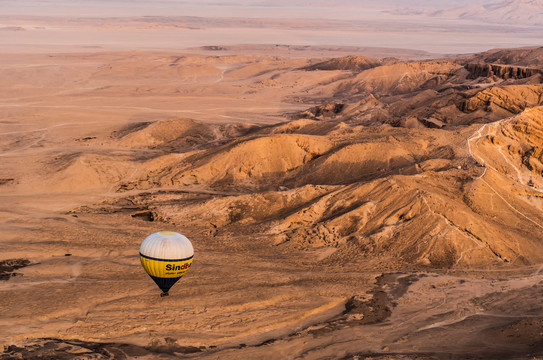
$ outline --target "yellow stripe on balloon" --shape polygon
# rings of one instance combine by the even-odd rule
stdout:
[[[192,258],[182,261],[163,261],[155,260],[140,256],[140,260],[142,265],[147,273],[152,276],[156,277],[167,278],[178,278],[183,276],[187,272],[191,265],[193,260]]]

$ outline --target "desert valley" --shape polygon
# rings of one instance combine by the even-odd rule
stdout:
[[[218,45],[172,50],[85,49],[48,51],[11,48],[0,56],[0,244],[0,329],[1,359],[435,359],[543,359],[543,217],[543,46],[501,49],[452,56],[414,50],[348,46],[256,45]],[[138,250],[145,236],[160,230],[178,231],[191,239],[195,254],[191,269],[164,298],[140,265]],[[11,26],[2,30],[3,35],[19,31]]]

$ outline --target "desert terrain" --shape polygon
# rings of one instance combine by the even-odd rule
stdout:
[[[543,124],[543,48],[541,44],[541,0],[456,1],[456,6],[412,0],[409,9],[398,0],[318,2],[309,9],[305,1],[189,1],[156,0],[151,7],[143,1],[81,1],[3,0],[0,5],[0,305],[0,359],[538,359],[543,358]],[[196,254],[190,270],[165,297],[139,264],[139,246],[148,234],[163,230],[180,232],[191,240]]]
[[[137,51],[36,54],[6,54],[0,59],[1,155],[1,181],[0,338],[4,347],[0,359],[44,359],[256,358],[357,359],[535,358],[543,355],[543,309],[540,304],[543,254],[543,141],[543,48],[494,50],[470,56],[418,61],[391,57],[317,56],[323,49],[299,48],[294,54],[264,55],[262,47],[222,47],[197,48],[183,53]],[[164,229],[186,234],[195,247],[195,260],[189,273],[164,297],[139,265],[138,248],[148,234]]]

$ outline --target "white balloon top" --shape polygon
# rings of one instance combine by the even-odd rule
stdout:
[[[140,249],[140,254],[145,257],[158,260],[178,261],[190,259],[194,255],[194,251],[191,242],[185,236],[175,232],[167,231],[160,231],[162,232],[157,232],[150,235],[142,242]]]

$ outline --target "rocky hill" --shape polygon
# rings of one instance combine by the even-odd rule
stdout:
[[[445,268],[482,267],[509,264],[533,264],[543,260],[543,247],[533,239],[543,235],[543,215],[540,211],[542,161],[540,148],[543,138],[540,128],[543,90],[539,65],[523,66],[533,54],[515,50],[499,55],[507,64],[481,63],[490,53],[452,61],[405,62],[381,64],[368,58],[350,57],[330,60],[309,66],[292,68],[287,75],[282,69],[263,73],[256,64],[233,69],[229,76],[247,76],[262,88],[282,86],[309,73],[327,80],[304,82],[305,96],[320,99],[322,104],[289,115],[290,121],[264,126],[235,123],[220,125],[189,119],[170,118],[119,130],[111,136],[111,146],[155,151],[138,160],[141,171],[129,172],[135,167],[134,160],[126,158],[122,166],[105,165],[112,161],[101,154],[100,161],[83,155],[66,159],[54,181],[62,183],[71,174],[81,174],[86,181],[113,181],[121,198],[78,211],[120,211],[121,204],[130,203],[147,219],[175,224],[191,218],[197,230],[217,236],[230,233],[260,234],[277,246],[300,249],[330,248],[328,259],[363,259],[402,266]],[[186,195],[177,193],[181,189],[214,195],[186,200]],[[95,164],[95,175],[81,170],[81,162]]]
[[[378,66],[382,63],[381,62],[364,56],[347,56],[342,58],[335,58],[328,60],[312,65],[308,66],[303,69],[307,70],[348,70],[358,72]]]

